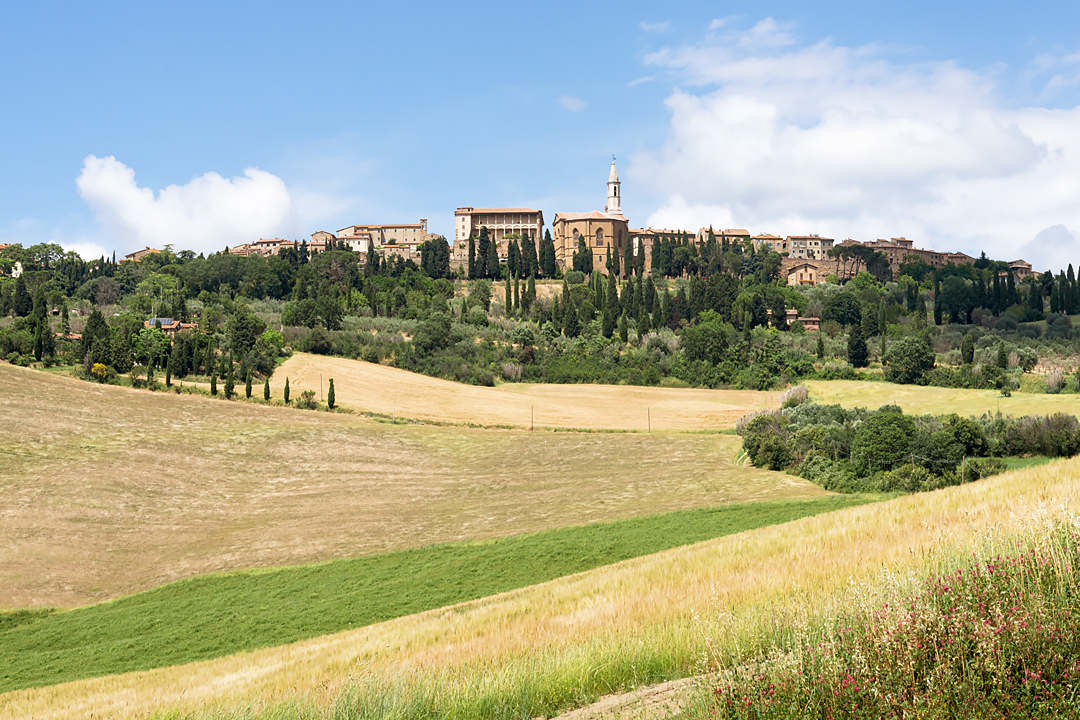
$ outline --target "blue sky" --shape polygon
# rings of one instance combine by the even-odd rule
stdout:
[[[656,3],[440,4],[194,3],[167,7],[144,3],[28,4],[6,9],[0,36],[4,110],[0,115],[0,241],[59,241],[88,254],[166,242],[207,251],[273,233],[291,237],[360,222],[412,221],[427,216],[434,230],[450,234],[455,206],[539,206],[549,223],[555,211],[600,209],[610,153],[618,154],[626,211],[634,225],[747,227],[756,232],[818,232],[839,237],[910,236],[923,246],[1029,254],[1042,263],[1080,252],[1080,203],[1071,177],[1080,175],[1080,115],[1080,7],[1062,3],[897,3],[890,9],[867,3],[683,3],[672,10]]]

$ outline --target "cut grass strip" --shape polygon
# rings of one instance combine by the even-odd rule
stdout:
[[[0,630],[0,692],[208,659],[250,649],[280,645],[503,592],[666,549],[873,501],[876,496],[844,495],[796,501],[750,503],[683,511],[476,542],[445,544],[308,566],[209,575],[176,582],[106,603],[45,615]]]

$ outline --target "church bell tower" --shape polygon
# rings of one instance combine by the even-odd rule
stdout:
[[[607,205],[605,209],[605,213],[616,214],[622,214],[621,207],[621,190],[619,178],[617,173],[614,154],[612,156],[612,161],[609,174],[609,178],[607,183],[608,193]]]

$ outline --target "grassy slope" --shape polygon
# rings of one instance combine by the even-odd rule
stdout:
[[[649,555],[503,594],[280,647],[262,649],[198,663],[0,694],[0,718],[142,717],[163,710],[199,717],[491,718],[532,717],[590,703],[600,695],[706,671],[773,633],[864,599],[883,584],[900,586],[931,571],[947,558],[969,558],[972,548],[989,536],[1018,532],[1038,521],[1080,511],[1080,457],[1007,473],[975,483],[815,516]]]
[[[999,391],[933,387],[869,381],[822,381],[813,380],[803,383],[808,387],[811,399],[816,402],[874,409],[886,404],[897,404],[906,412],[917,414],[957,413],[966,416],[1000,412],[1006,415],[1044,415],[1056,412],[1080,414],[1080,394],[1061,394],[1055,395],[1015,392],[1009,397],[1002,397]]]
[[[867,502],[869,497],[831,496],[811,500],[724,506],[544,532],[489,541],[441,545],[310,566],[192,578],[108,603],[45,616],[5,629],[0,623],[0,691],[199,660],[254,648],[282,644],[486,596],[668,548]]]
[[[391,425],[354,415],[306,411],[105,386],[0,363],[0,428],[11,429],[0,442],[0,607],[80,606],[152,588],[177,579],[242,568],[306,564],[440,543],[495,537],[725,503],[817,497],[827,494],[804,479],[732,464],[741,442],[736,436],[692,433],[578,433]]]

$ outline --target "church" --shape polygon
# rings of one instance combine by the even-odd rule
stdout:
[[[621,186],[613,156],[607,184],[607,203],[604,211],[572,213],[556,213],[552,225],[553,240],[557,264],[564,269],[571,268],[573,256],[578,247],[580,238],[584,238],[586,246],[592,251],[594,269],[606,274],[609,251],[617,253],[622,259],[625,245],[630,239],[628,220],[621,211]]]

